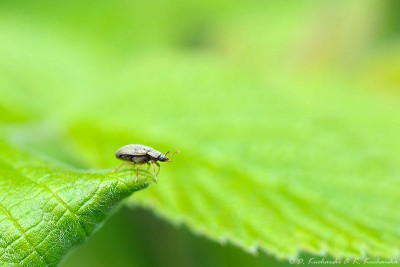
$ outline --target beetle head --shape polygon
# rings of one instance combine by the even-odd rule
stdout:
[[[167,156],[170,152],[171,151],[167,151],[165,154],[166,155],[161,154],[158,159],[159,161],[166,162],[171,162],[168,156]],[[172,156],[180,152],[181,151],[177,150],[170,156]]]
[[[161,154],[158,158],[159,161],[164,162],[168,162],[169,160],[169,159],[165,153],[165,155]]]

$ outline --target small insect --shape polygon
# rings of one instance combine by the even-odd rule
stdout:
[[[155,174],[155,169],[154,165],[158,166],[158,170],[155,177],[157,177],[160,170],[160,166],[158,161],[165,162],[170,162],[169,156],[166,156],[170,153],[169,151],[164,154],[150,147],[144,145],[138,144],[131,144],[123,146],[116,151],[115,156],[119,159],[126,161],[115,169],[115,171],[119,169],[124,165],[133,165],[140,164],[136,170],[136,175],[135,182],[137,181],[139,173],[139,169],[143,167],[146,164],[153,167],[153,171]],[[178,149],[173,154],[179,153]]]

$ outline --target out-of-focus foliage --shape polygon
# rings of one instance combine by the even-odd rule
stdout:
[[[264,254],[260,254],[256,256],[241,251],[229,244],[221,245],[203,238],[196,238],[187,229],[175,228],[171,225],[164,222],[142,209],[132,209],[122,208],[108,220],[106,224],[83,245],[78,248],[60,264],[60,267],[72,266],[76,267],[93,266],[99,267],[116,266],[156,266],[235,266],[242,265],[255,267],[272,266],[282,266],[281,262]],[[109,249],[115,245],[118,249]],[[126,245],[118,245],[120,243]]]
[[[4,138],[76,167],[92,169],[113,167],[118,164],[113,158],[114,149],[128,143],[144,143],[162,151],[178,149],[182,151],[171,164],[163,164],[158,185],[133,196],[127,203],[149,208],[171,222],[185,224],[194,232],[253,251],[259,248],[281,258],[296,256],[300,251],[352,257],[367,254],[374,256],[389,257],[398,255],[400,213],[395,206],[399,203],[400,129],[400,52],[399,8],[395,1],[260,1],[167,1],[110,1],[85,2],[77,1],[3,1],[0,5],[0,132]]]

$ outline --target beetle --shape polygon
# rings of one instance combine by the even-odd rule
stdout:
[[[140,164],[136,170],[136,175],[135,182],[137,181],[139,173],[139,169],[143,167],[145,164],[152,165],[154,174],[155,170],[154,164],[158,166],[158,170],[155,177],[157,177],[160,170],[160,166],[158,161],[165,162],[171,162],[167,155],[171,152],[168,151],[164,154],[148,146],[140,144],[128,144],[118,149],[115,153],[116,158],[126,161],[116,168],[115,171],[119,169],[124,165],[133,165]],[[176,151],[172,154],[178,153],[180,151]]]

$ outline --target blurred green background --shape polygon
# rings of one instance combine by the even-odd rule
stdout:
[[[225,167],[232,165],[256,177],[263,175],[266,158],[276,176],[269,176],[270,181],[292,174],[303,174],[311,165],[320,174],[325,172],[324,164],[334,169],[363,149],[362,141],[371,142],[382,148],[362,176],[367,180],[377,178],[373,175],[363,175],[375,166],[384,176],[389,165],[398,162],[398,142],[394,144],[399,129],[397,121],[400,87],[400,2],[395,0],[307,1],[167,1],[159,0],[149,1],[13,1],[1,0],[0,5],[0,133],[14,142],[77,168],[113,168],[119,163],[110,157],[119,146],[129,143],[145,143],[163,151],[178,149],[184,151],[172,165],[162,166],[161,179],[175,175],[191,179],[197,171],[179,170],[179,157],[187,168],[196,167],[186,162],[203,158]],[[125,207],[116,212],[88,242],[72,251],[60,266],[290,266],[286,260],[279,261],[261,251],[256,257],[228,244],[223,246],[190,232],[184,227],[174,227],[142,208],[129,209]],[[371,134],[351,136],[351,131],[341,133],[349,137],[344,141],[336,135],[323,135],[331,130],[339,132],[350,125],[368,130]],[[296,164],[305,148],[310,162],[299,163],[298,169],[286,168]],[[381,159],[381,153],[393,158],[387,166]],[[339,174],[349,171],[353,165],[348,166],[338,167]],[[344,157],[341,153],[349,148],[350,152]],[[289,142],[302,144],[294,148]],[[382,128],[389,124],[394,127]],[[330,156],[338,160],[332,162]]]

